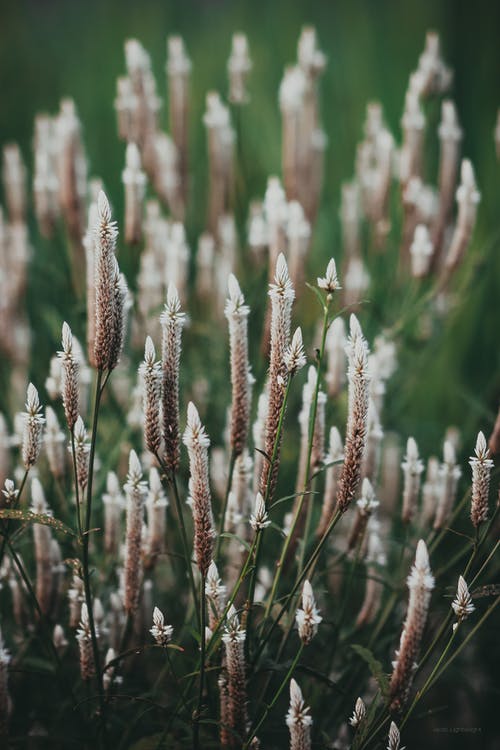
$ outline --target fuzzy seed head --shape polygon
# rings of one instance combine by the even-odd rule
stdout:
[[[328,264],[326,271],[325,277],[317,277],[317,284],[319,288],[325,290],[328,294],[332,294],[336,291],[341,289],[338,279],[335,261],[332,257]]]

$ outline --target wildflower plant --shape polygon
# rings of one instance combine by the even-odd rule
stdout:
[[[481,407],[452,429],[438,412],[429,434],[400,401],[422,374],[414,347],[433,358],[450,319],[464,306],[463,278],[477,268],[475,233],[481,210],[481,172],[460,151],[464,135],[455,103],[448,97],[452,76],[435,33],[429,33],[404,99],[400,143],[387,124],[381,103],[370,102],[354,162],[354,178],[339,188],[340,235],[333,248],[323,241],[322,185],[327,165],[321,89],[329,64],[314,27],[301,30],[295,64],[287,66],[276,96],[281,119],[281,174],[264,175],[259,197],[248,192],[252,143],[247,116],[261,96],[257,89],[258,47],[241,31],[227,44],[228,103],[218,90],[205,91],[202,121],[195,94],[202,76],[181,36],[168,36],[165,69],[169,119],[164,117],[155,64],[139,39],[125,40],[125,69],[117,82],[114,106],[122,152],[122,195],[90,177],[83,127],[73,100],[64,98],[57,114],[36,115],[32,175],[17,144],[4,144],[3,157],[4,206],[0,207],[0,329],[6,410],[0,423],[0,739],[15,746],[39,736],[81,747],[291,748],[334,747],[400,750],[418,724],[417,706],[429,705],[456,658],[469,667],[475,655],[465,645],[478,642],[498,604],[497,516],[495,459],[499,452],[500,418],[488,437],[480,430],[467,473],[463,447],[474,444],[470,423],[488,412]],[[40,237],[56,254],[65,237],[69,249],[63,301],[45,300],[29,324],[23,299],[40,302],[30,244]],[[207,143],[206,212],[192,198],[202,173],[190,140],[196,130]],[[50,364],[30,354],[28,330],[35,339],[47,318],[54,330]],[[104,173],[101,178],[112,187],[120,176]],[[430,383],[425,398],[437,400]]]

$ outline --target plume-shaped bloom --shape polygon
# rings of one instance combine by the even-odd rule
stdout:
[[[391,711],[396,713],[401,711],[407,701],[412,684],[415,667],[418,657],[422,638],[427,619],[432,589],[434,588],[434,579],[431,572],[427,548],[424,541],[420,540],[417,546],[415,561],[407,581],[409,592],[409,600],[408,609],[402,631],[399,649],[396,653],[396,658],[390,684],[390,703]]]
[[[404,476],[403,501],[402,519],[404,523],[408,523],[412,518],[415,512],[418,502],[418,498],[420,486],[420,478],[424,468],[423,463],[419,457],[418,447],[416,442],[411,436],[407,442],[407,450],[402,465]]]
[[[76,469],[78,485],[82,493],[85,489],[88,482],[90,443],[89,443],[86,429],[82,419],[79,415],[74,426],[74,447],[75,453],[74,458],[76,465]],[[69,451],[72,451],[71,446]]]
[[[235,609],[232,604],[227,615],[227,619],[222,638],[225,646],[227,682],[227,717],[221,717],[235,735],[230,741],[230,747],[239,748],[246,737],[248,720],[244,647],[246,632],[241,626]]]
[[[320,537],[324,534],[332,517],[336,502],[338,483],[342,470],[342,462],[344,457],[342,440],[339,432],[336,427],[331,427],[329,435],[329,446],[328,453],[325,457],[325,464],[327,465],[325,487],[322,507],[320,519],[317,530],[317,536]],[[334,464],[329,466],[327,464]]]
[[[189,105],[189,78],[192,65],[187,53],[182,37],[175,35],[167,37],[167,48],[168,54],[166,67],[168,79],[169,111],[171,131],[177,154],[179,175],[181,184],[180,189],[184,203],[186,199],[188,169],[188,157],[189,135],[188,129]]]
[[[181,311],[180,300],[175,286],[171,283],[168,288],[165,307],[160,319],[162,327],[162,403],[163,425],[163,437],[165,444],[165,460],[168,467],[171,471],[175,471],[179,464],[180,453],[179,438],[179,372],[181,349],[181,338],[186,316]]]
[[[292,678],[290,682],[290,700],[289,709],[286,717],[286,721],[290,734],[290,750],[310,750],[311,746],[311,739],[310,735],[312,723],[312,719],[309,713],[309,708],[304,702],[301,690],[296,681]]]
[[[45,615],[49,615],[52,605],[52,590],[53,577],[51,551],[52,534],[49,526],[43,524],[33,523],[33,531],[36,565],[36,596],[41,610]],[[34,477],[31,484],[32,512],[38,515],[52,515],[47,504],[42,486],[39,479]]]
[[[25,468],[28,469],[35,464],[39,456],[42,444],[43,425],[45,421],[40,413],[41,407],[37,390],[31,382],[27,389],[26,411],[23,415],[24,424],[23,428],[22,445],[22,457]]]
[[[122,512],[125,506],[125,500],[121,490],[118,478],[114,472],[108,472],[106,482],[106,491],[102,499],[104,507],[104,546],[107,553],[112,556],[116,556],[118,552],[121,538],[121,529],[120,527]]]
[[[138,607],[142,573],[141,556],[141,542],[144,514],[144,505],[146,494],[146,488],[140,463],[135,451],[131,450],[129,457],[129,471],[124,489],[126,494],[127,503],[126,545],[125,554],[124,606],[127,613],[134,614]]]
[[[363,335],[357,318],[351,314],[350,323],[350,337],[346,348],[349,362],[348,372],[349,390],[349,408],[347,421],[343,468],[339,481],[337,504],[338,508],[342,514],[346,511],[356,494],[361,477],[361,473],[366,443],[366,438],[369,400],[368,387],[369,383],[368,364],[368,347]]]
[[[456,199],[458,206],[458,214],[456,226],[445,260],[445,271],[448,275],[454,271],[460,263],[467,248],[475,226],[478,207],[481,196],[478,190],[472,163],[467,159],[463,159],[461,166],[461,182],[456,194]]]
[[[312,588],[310,582],[306,579],[304,582],[302,592],[302,608],[298,608],[296,612],[296,620],[299,636],[304,645],[309,645],[312,639],[317,633],[318,626],[322,619],[317,608]]]
[[[62,396],[66,420],[70,431],[74,428],[79,412],[78,405],[79,383],[78,377],[79,365],[73,350],[73,338],[71,330],[68,324],[64,321],[62,329],[62,351],[58,353],[62,363]]]
[[[269,526],[271,522],[267,513],[263,497],[262,497],[261,493],[257,493],[255,503],[255,508],[253,513],[250,517],[250,524],[254,531],[261,530]]]
[[[400,747],[400,733],[395,723],[392,720],[390,727],[388,738],[388,743],[387,750],[405,750],[405,747]]]
[[[156,357],[155,348],[152,339],[148,336],[145,343],[144,361],[140,366],[139,371],[142,379],[143,391],[144,429],[144,442],[147,449],[156,455],[160,449],[161,439],[160,412],[161,382],[162,378],[161,369],[161,364],[155,361]]]
[[[168,505],[167,497],[163,489],[159,472],[155,467],[151,467],[149,475],[149,492],[146,500],[147,520],[147,532],[148,554],[151,559],[152,565],[156,560],[157,556],[165,552],[166,509]]]
[[[167,646],[171,639],[173,631],[173,627],[171,625],[165,624],[163,612],[159,608],[155,606],[153,612],[153,625],[149,631],[157,643],[157,644],[163,647]]]
[[[226,587],[222,582],[215,562],[212,560],[209,567],[206,580],[206,596],[208,603],[209,624],[212,631],[216,628],[218,622],[224,611],[226,596]]]
[[[352,717],[349,720],[350,725],[356,729],[366,716],[366,707],[362,699],[359,697],[357,698],[355,706]]]
[[[250,58],[249,51],[248,40],[246,35],[242,33],[235,33],[232,37],[231,53],[227,64],[227,68],[229,80],[229,100],[232,104],[241,105],[249,102],[249,96],[246,89],[246,85],[247,79],[252,67],[252,62]]]
[[[129,142],[126,149],[126,166],[122,173],[122,180],[125,190],[125,241],[128,243],[136,243],[140,242],[142,235],[143,204],[146,185],[146,176],[141,167],[141,158],[139,150],[135,143]]]
[[[202,576],[206,577],[211,562],[214,545],[215,533],[210,494],[208,462],[208,449],[210,441],[194,404],[189,402],[187,412],[187,424],[183,439],[188,451],[190,471],[190,494],[192,502],[194,525],[194,550],[196,561]]]
[[[97,368],[101,370],[110,370],[116,367],[123,347],[124,337],[125,307],[127,294],[124,278],[120,275],[115,255],[116,242],[118,234],[116,222],[112,221],[111,209],[105,193],[101,190],[98,197],[97,206],[97,222],[94,230],[95,252],[95,327],[94,358]]]
[[[493,468],[493,462],[489,457],[489,452],[484,434],[479,432],[476,443],[475,450],[475,456],[470,458],[469,463],[472,469],[472,487],[471,510],[471,519],[473,524],[476,528],[487,519],[488,513],[488,500],[491,468]]]
[[[278,428],[280,416],[284,401],[287,373],[285,354],[289,339],[290,332],[291,310],[295,294],[289,275],[286,261],[284,255],[280,254],[277,259],[274,283],[270,284],[269,294],[272,306],[271,325],[268,410],[266,424],[265,453],[270,457],[275,449],[275,459],[272,468],[268,460],[263,463],[260,486],[260,492],[265,497],[272,498],[277,480],[281,440],[278,435]],[[269,493],[266,492],[269,479]]]
[[[302,329],[299,326],[295,331],[292,338],[290,346],[288,346],[285,352],[285,363],[289,374],[293,375],[306,364],[306,357],[303,345]]]
[[[229,326],[231,379],[232,391],[230,438],[230,445],[236,456],[241,454],[246,445],[249,426],[250,396],[250,390],[248,384],[248,372],[249,368],[248,355],[248,317],[250,310],[245,301],[237,280],[231,273],[228,280],[229,296],[226,302],[225,313]]]
[[[346,359],[345,348],[346,341],[345,330],[345,324],[343,318],[338,316],[332,322],[328,330],[325,345],[326,349],[327,363],[326,384],[327,382],[329,396],[333,397],[337,396],[341,389],[345,380],[346,371],[345,364]]]
[[[450,515],[456,496],[458,481],[461,475],[461,469],[456,463],[456,456],[454,444],[449,440],[445,440],[443,448],[443,462],[440,467],[439,488],[439,495],[433,527],[435,530],[443,528]]]
[[[459,578],[456,596],[451,606],[457,618],[457,623],[454,624],[453,629],[459,624],[469,617],[475,610],[467,584],[464,578],[460,574]]]
[[[327,266],[325,277],[317,277],[317,286],[325,291],[330,295],[341,288],[338,280],[335,260],[331,258]]]
[[[80,659],[80,672],[82,680],[86,681],[91,679],[95,674],[95,666],[92,643],[91,629],[87,605],[84,601],[81,606],[81,612],[79,626],[76,633],[76,637],[79,645]],[[96,635],[98,638],[98,632],[96,628]]]

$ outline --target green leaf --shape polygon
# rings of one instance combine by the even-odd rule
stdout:
[[[32,512],[19,509],[0,509],[0,519],[7,519],[23,521],[29,523],[35,523],[49,526],[62,533],[76,537],[75,532],[61,521],[51,516],[44,514],[37,514]]]
[[[353,644],[351,647],[367,664],[381,691],[382,695],[386,698],[389,694],[389,681],[387,676],[383,669],[381,662],[376,659],[372,651],[358,644]]]

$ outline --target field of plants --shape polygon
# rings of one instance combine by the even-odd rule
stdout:
[[[500,13],[488,3],[301,2],[43,2],[6,0],[0,7],[0,150],[0,748],[179,749],[383,750],[497,748],[500,738],[494,711],[498,704],[500,376],[499,325],[500,56],[496,36]]]

